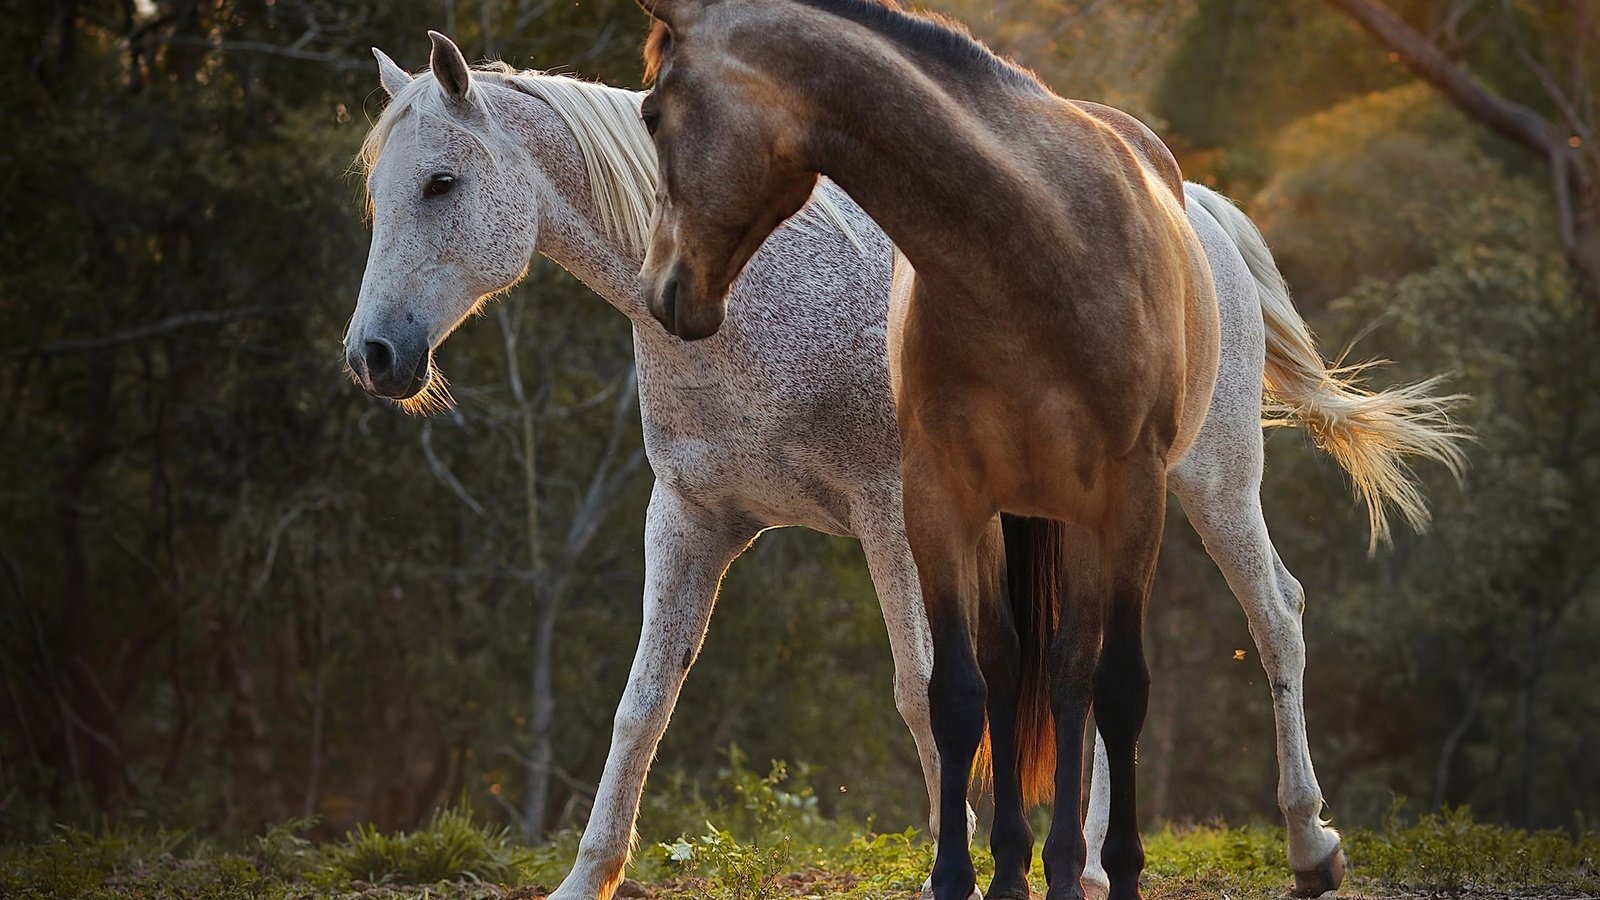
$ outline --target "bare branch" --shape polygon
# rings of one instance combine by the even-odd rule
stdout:
[[[1568,261],[1587,284],[1589,295],[1600,301],[1600,152],[1596,152],[1592,126],[1576,121],[1571,129],[1560,127],[1532,109],[1495,94],[1380,0],[1325,0],[1332,6],[1342,11],[1423,80],[1438,90],[1460,110],[1497,133],[1527,148],[1551,164],[1554,197],[1560,222],[1560,236]],[[1523,60],[1541,80],[1566,119],[1573,119],[1578,112],[1528,52],[1523,52]],[[1568,142],[1576,130],[1578,139]]]
[[[319,495],[311,498],[299,500],[277,520],[271,534],[261,568],[251,585],[251,594],[259,593],[271,578],[282,537],[290,525],[304,513],[319,510],[327,505],[327,496]]]
[[[436,478],[450,488],[462,502],[479,518],[486,516],[486,510],[476,499],[472,497],[465,487],[449,468],[435,453],[431,440],[432,428],[432,420],[425,420],[422,425],[420,441],[426,460]]]
[[[1537,79],[1547,95],[1561,112],[1571,130],[1586,140],[1593,139],[1576,106],[1563,90],[1550,69],[1535,57],[1516,21],[1515,9],[1510,0],[1502,0],[1502,13],[1506,20],[1514,48],[1523,64]]]
[[[281,45],[258,41],[213,40],[209,38],[191,35],[169,35],[156,38],[157,42],[175,45],[198,46],[220,51],[259,54],[319,63],[343,70],[364,70],[368,64],[356,58],[336,52],[311,51],[303,48],[305,37],[289,45]]]
[[[284,307],[251,307],[237,310],[197,311],[177,314],[157,322],[101,336],[69,339],[28,346],[13,347],[0,351],[0,357],[7,358],[34,356],[52,356],[94,351],[160,336],[188,327],[275,316],[291,311]]]
[[[1384,4],[1375,0],[1325,0],[1331,5],[1343,11],[1380,43],[1395,53],[1408,69],[1443,93],[1464,112],[1506,137],[1542,155],[1548,155],[1555,138],[1553,125],[1532,109],[1494,94],[1463,68],[1451,60],[1434,44]]]

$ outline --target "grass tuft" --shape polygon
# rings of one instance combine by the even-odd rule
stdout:
[[[477,824],[468,808],[437,809],[423,828],[410,833],[386,834],[365,824],[348,833],[344,843],[332,849],[332,861],[353,878],[375,884],[422,884],[458,880],[515,884],[521,880],[523,869],[535,862],[532,852],[513,843],[508,828]]]

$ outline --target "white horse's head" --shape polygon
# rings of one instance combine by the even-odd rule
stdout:
[[[578,275],[625,271],[629,291],[648,242],[659,173],[654,147],[640,117],[640,94],[570,77],[494,65],[471,69],[455,43],[432,31],[431,70],[412,77],[376,48],[380,79],[391,101],[365,139],[358,161],[366,177],[374,233],[359,298],[345,337],[346,362],[357,381],[372,394],[396,400],[408,411],[429,411],[449,401],[432,359],[433,349],[488,299],[520,280],[534,251],[547,251]],[[836,227],[861,247],[840,210],[819,194],[818,221],[797,220],[798,227]]]
[[[531,149],[515,140],[503,83],[475,80],[459,48],[445,36],[432,31],[431,72],[412,77],[375,48],[381,80],[392,101],[367,138],[360,158],[366,170],[373,235],[358,302],[344,340],[346,360],[357,381],[371,394],[399,401],[409,409],[426,409],[443,399],[443,387],[432,362],[433,350],[487,298],[514,285],[525,272],[536,244],[539,226],[541,176],[535,167],[524,164]]]

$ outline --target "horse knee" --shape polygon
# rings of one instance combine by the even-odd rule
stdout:
[[[664,728],[664,721],[671,711],[671,706],[665,697],[641,692],[635,696],[625,696],[624,701],[618,708],[614,722],[614,741],[629,745],[656,741]]]

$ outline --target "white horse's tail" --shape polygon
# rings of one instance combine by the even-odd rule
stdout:
[[[1200,205],[1218,221],[1243,256],[1256,283],[1266,328],[1264,387],[1266,399],[1264,426],[1303,425],[1320,448],[1331,454],[1351,478],[1355,492],[1367,508],[1371,532],[1369,551],[1390,540],[1387,507],[1396,508],[1416,532],[1427,530],[1430,514],[1405,457],[1414,456],[1438,461],[1460,480],[1467,462],[1461,445],[1471,434],[1452,420],[1451,411],[1466,396],[1436,394],[1441,377],[1379,391],[1364,387],[1362,375],[1368,368],[1387,363],[1383,359],[1350,365],[1324,360],[1308,327],[1293,305],[1287,286],[1262,235],[1252,221],[1227,198],[1204,186],[1188,183],[1185,189],[1187,199]]]

